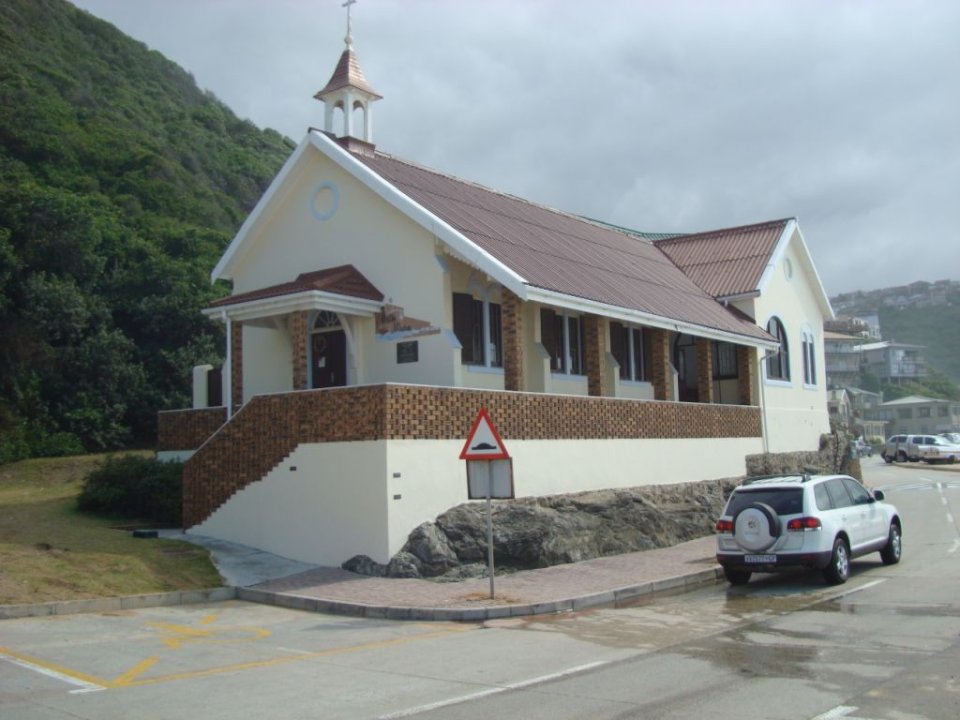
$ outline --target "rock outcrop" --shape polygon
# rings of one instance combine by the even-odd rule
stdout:
[[[732,487],[741,480],[737,479],[595,491],[494,502],[492,515],[495,565],[498,572],[543,567],[603,556],[669,546],[712,533],[715,522]],[[486,503],[467,503],[455,507],[415,529],[402,549],[384,566],[365,556],[356,556],[342,565],[346,569],[364,574],[394,577],[417,577],[455,580],[487,573]]]

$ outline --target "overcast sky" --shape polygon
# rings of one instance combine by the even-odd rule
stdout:
[[[692,232],[797,216],[828,294],[960,276],[960,3],[955,0],[673,0],[589,2],[585,0],[360,0],[352,9],[354,46],[367,80],[385,98],[374,105],[374,140],[383,151],[556,208],[647,231]],[[344,47],[346,13],[339,0],[73,0],[179,64],[240,116],[299,141],[309,126],[323,127],[323,105],[311,97],[327,82]]]

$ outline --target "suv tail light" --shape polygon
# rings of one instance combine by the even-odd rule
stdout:
[[[721,519],[716,522],[715,528],[718,533],[725,533],[732,534],[734,531],[734,524],[732,520],[725,519]]]
[[[820,530],[822,526],[820,519],[815,517],[803,517],[791,519],[786,526],[788,531],[801,531]]]

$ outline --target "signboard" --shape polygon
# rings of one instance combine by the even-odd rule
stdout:
[[[499,460],[467,461],[468,489],[468,499],[485,499],[489,497],[497,499],[511,499],[515,497],[513,479],[513,459],[497,459]]]
[[[510,457],[504,445],[485,408],[481,408],[460,454],[460,459],[467,460],[492,460],[509,459]]]
[[[418,362],[418,341],[397,342],[396,351],[396,360],[398,364]]]

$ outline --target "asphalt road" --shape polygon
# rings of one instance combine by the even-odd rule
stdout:
[[[0,621],[0,718],[18,720],[38,718],[390,718],[697,718],[712,717],[807,719],[839,718],[957,720],[960,708],[960,474],[867,463],[867,484],[882,487],[904,516],[904,560],[899,566],[882,566],[877,555],[854,562],[851,580],[839,588],[826,588],[818,573],[761,576],[744,587],[711,586],[683,595],[652,597],[634,606],[476,624],[414,623],[349,619],[236,602],[86,615]]]

